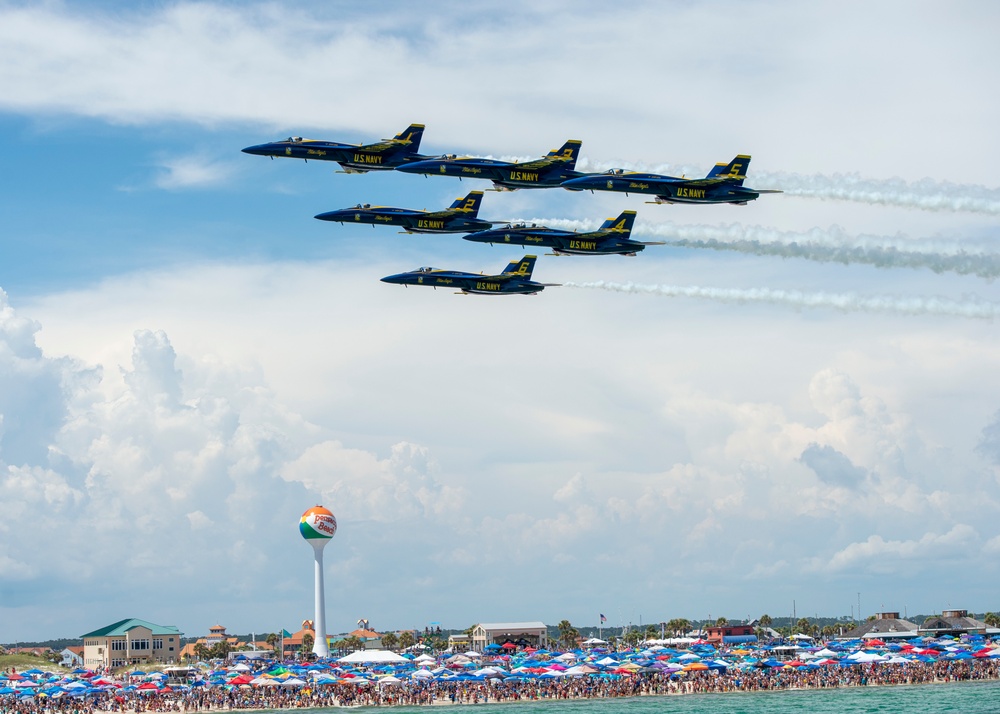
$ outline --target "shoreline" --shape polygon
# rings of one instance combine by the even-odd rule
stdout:
[[[540,704],[550,702],[559,702],[595,700],[619,700],[700,695],[709,696],[772,694],[877,688],[881,689],[932,686],[965,685],[983,683],[1000,682],[1000,675],[988,677],[974,678],[938,678],[917,682],[883,682],[838,684],[833,686],[803,685],[757,689],[733,689],[721,691],[701,691],[683,686],[684,682],[673,691],[642,692],[624,695],[595,696],[577,695],[495,699],[491,698],[474,701],[451,700],[447,697],[436,697],[432,701],[422,703],[406,702],[358,703],[327,702],[314,704],[298,703],[284,707],[210,707],[170,709],[144,708],[120,708],[110,710],[95,708],[94,712],[112,711],[118,714],[146,714],[152,711],[178,711],[184,714],[200,713],[215,714],[238,711],[253,714],[285,711],[291,709],[312,711],[324,709],[337,709],[346,708],[357,709],[471,706],[484,706],[518,704]]]

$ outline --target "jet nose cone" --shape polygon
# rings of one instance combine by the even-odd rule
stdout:
[[[394,284],[401,284],[403,281],[404,274],[396,274],[381,278],[380,281],[382,282]]]
[[[497,233],[494,231],[489,231],[483,230],[464,235],[463,238],[470,241],[477,242],[490,242],[496,239]]]
[[[272,144],[262,144],[247,147],[241,150],[244,153],[255,155],[261,155],[265,156],[274,153],[274,149]]]
[[[571,190],[582,190],[589,187],[592,183],[591,178],[578,178],[565,181],[560,184],[563,188]]]
[[[423,173],[429,170],[427,162],[413,162],[411,163],[403,164],[396,167],[396,170],[402,172],[416,174]]]
[[[350,211],[334,210],[318,214],[314,217],[319,220],[330,221],[343,221],[350,215]]]

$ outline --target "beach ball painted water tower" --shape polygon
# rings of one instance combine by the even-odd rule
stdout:
[[[315,610],[314,621],[315,639],[312,652],[318,657],[329,657],[325,620],[325,604],[323,562],[323,549],[337,532],[337,522],[333,512],[319,505],[307,510],[301,517],[299,527],[301,535],[314,548],[315,566]]]

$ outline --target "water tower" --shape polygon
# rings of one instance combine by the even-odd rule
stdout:
[[[318,657],[329,657],[325,620],[325,606],[323,560],[323,549],[336,533],[337,523],[334,514],[324,507],[318,505],[307,510],[301,517],[299,527],[301,535],[314,548],[315,566],[315,612],[314,621],[315,639],[312,651]]]

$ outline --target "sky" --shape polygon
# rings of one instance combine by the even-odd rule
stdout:
[[[293,630],[313,612],[312,552],[296,530],[301,513],[319,503],[335,512],[340,528],[325,552],[328,629],[349,632],[362,617],[378,630],[529,620],[615,627],[685,618],[863,614],[1000,610],[1000,286],[1000,182],[995,175],[999,5],[987,2],[670,2],[340,3],[0,2],[0,445],[0,642],[73,637],[130,616],[200,635],[219,622],[233,632]],[[548,189],[486,194],[480,217],[587,229],[627,209],[638,211],[635,238],[666,241],[633,257],[539,257],[534,279],[561,284],[535,296],[470,296],[384,284],[378,278],[422,266],[496,273],[522,251],[439,237],[320,222],[313,215],[362,202],[433,210],[489,183],[395,173],[341,174],[328,164],[245,155],[240,148],[293,135],[362,143],[395,135],[411,123],[426,124],[421,151],[523,159],[580,139],[583,171],[620,167],[695,177],[741,153],[752,155],[746,185],[785,190],[746,205],[647,205],[641,196]]]

